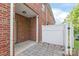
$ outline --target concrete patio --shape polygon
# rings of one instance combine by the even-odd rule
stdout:
[[[39,43],[37,44],[36,42],[36,44],[28,48],[22,52],[16,55],[19,56],[63,56],[64,52],[64,48],[62,46],[56,45],[45,43]]]

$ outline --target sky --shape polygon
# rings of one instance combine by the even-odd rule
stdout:
[[[67,16],[67,14],[68,16],[71,10],[72,12],[72,9],[77,5],[74,3],[53,3],[49,4],[51,5],[54,16],[56,23],[57,24],[61,24]]]

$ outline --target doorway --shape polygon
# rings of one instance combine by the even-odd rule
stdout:
[[[15,54],[16,55],[23,51],[29,47],[35,44],[37,40],[37,32],[36,34],[37,30],[37,20],[36,22],[37,18],[36,16],[38,15],[30,9],[30,8],[25,5],[21,3],[17,3],[16,5],[15,3],[15,21],[16,27],[15,25],[16,29],[15,32],[16,32],[15,36],[16,34],[15,38],[16,37],[14,40],[14,44],[15,50],[14,48]]]

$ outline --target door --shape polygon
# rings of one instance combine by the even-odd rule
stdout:
[[[15,14],[16,22],[16,39],[17,37],[16,42],[17,43],[29,40],[29,20],[25,17],[21,15],[17,14]]]

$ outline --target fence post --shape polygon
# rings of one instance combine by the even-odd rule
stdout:
[[[74,47],[74,33],[72,23],[70,23],[70,55],[72,55],[72,50]]]
[[[65,55],[68,55],[68,23],[66,23],[65,26]]]

